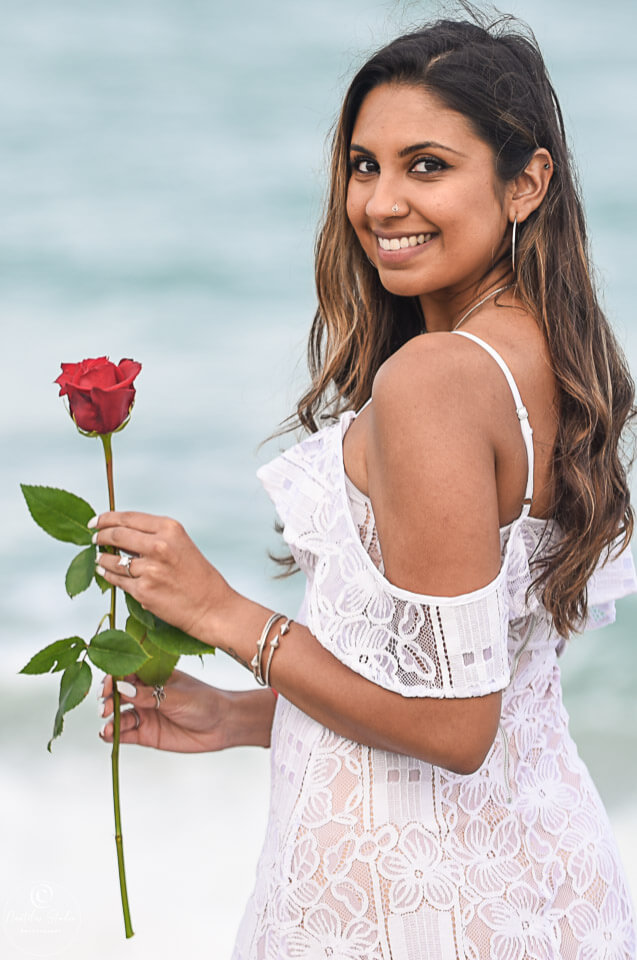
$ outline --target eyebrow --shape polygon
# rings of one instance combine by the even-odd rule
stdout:
[[[452,148],[435,141],[425,141],[420,143],[414,144],[401,149],[398,153],[399,158],[403,158],[413,153],[421,150],[433,148],[445,150],[460,156],[466,156]],[[350,150],[369,154],[370,156],[375,157],[374,152],[365,148],[360,145],[352,143],[350,146]]]

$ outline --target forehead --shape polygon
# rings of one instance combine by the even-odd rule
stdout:
[[[468,119],[462,114],[448,107],[434,94],[419,86],[392,83],[378,86],[369,92],[364,99],[357,115],[352,134],[352,142],[374,149],[374,145],[398,150],[407,144],[434,141],[462,153],[479,150],[491,152],[487,144],[477,135]]]

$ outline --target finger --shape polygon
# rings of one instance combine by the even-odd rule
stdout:
[[[123,556],[104,553],[98,553],[96,559],[96,565],[97,573],[104,577],[106,574],[116,578],[124,578],[125,580],[136,579],[143,575],[144,570],[147,565],[145,558],[138,556],[131,557],[129,562],[127,558],[127,553]],[[120,585],[119,580],[116,585]]]
[[[102,530],[116,526],[124,526],[138,531],[152,534],[157,532],[165,518],[149,514],[133,511],[108,511],[92,518],[89,522],[89,529]]]
[[[151,551],[157,540],[157,533],[143,532],[124,525],[119,525],[96,531],[92,537],[92,542],[99,547],[110,546],[131,553],[143,555]]]
[[[140,731],[143,721],[143,712],[137,710],[134,706],[120,713],[120,741],[124,743],[141,743]],[[100,738],[107,742],[112,742],[114,734],[114,724],[112,719],[107,719],[99,733]]]
[[[138,690],[137,683],[141,683],[135,675],[131,674],[124,678],[117,681],[117,689],[120,696],[120,701],[123,706],[130,704],[133,705],[138,702],[137,698]],[[100,716],[105,717],[111,716],[113,712],[113,676],[107,675],[104,679],[101,690],[98,693],[98,699],[99,705],[98,712]]]

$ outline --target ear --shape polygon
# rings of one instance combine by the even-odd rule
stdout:
[[[516,216],[518,223],[522,223],[531,213],[539,207],[545,196],[553,173],[553,163],[550,153],[544,148],[539,148],[535,152],[525,170],[513,181],[509,207],[509,219],[512,223]]]

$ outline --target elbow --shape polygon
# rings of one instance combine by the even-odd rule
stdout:
[[[447,762],[443,764],[446,769],[453,773],[465,776],[471,775],[477,772],[482,766],[491,748],[493,740],[491,741],[486,749],[466,751],[459,752],[457,756],[448,758]]]

